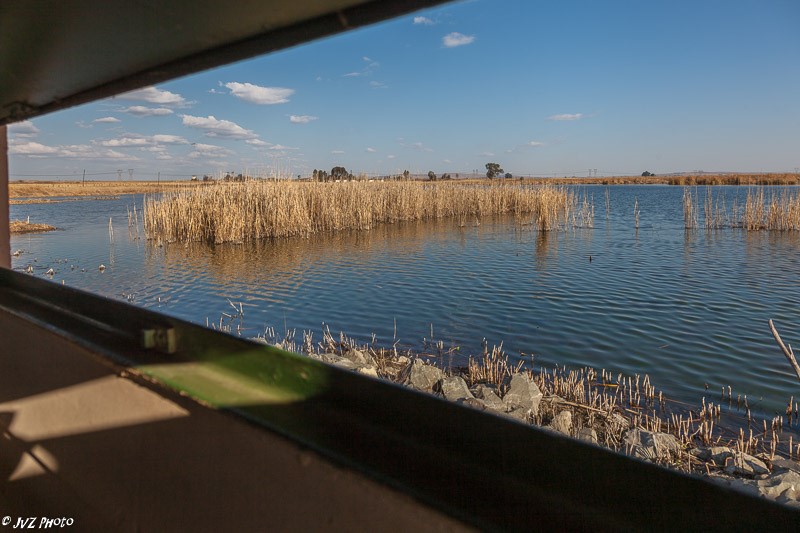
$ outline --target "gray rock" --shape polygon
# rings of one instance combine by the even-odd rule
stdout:
[[[773,475],[766,479],[757,481],[756,484],[761,494],[765,497],[786,503],[800,503],[800,473],[790,470],[782,473]]]
[[[374,366],[361,366],[357,368],[358,373],[372,377],[377,378],[379,377],[377,372],[377,368]]]
[[[745,453],[736,453],[729,459],[727,459],[727,463],[724,469],[725,473],[732,475],[738,475],[752,477],[769,474],[769,470],[764,462],[757,458]]]
[[[475,387],[474,392],[475,397],[483,400],[488,408],[497,411],[505,411],[505,405],[502,399],[497,394],[495,388],[484,384],[482,384]]]
[[[374,360],[372,356],[368,353],[360,350],[352,349],[344,353],[343,356],[357,365],[361,366],[374,367],[378,367]]]
[[[467,398],[463,398],[457,401],[457,403],[482,411],[487,410],[487,405],[483,400],[472,397]]]
[[[672,435],[664,433],[656,433],[636,428],[628,431],[623,439],[623,443],[630,454],[641,459],[652,460],[666,459],[670,457],[670,454],[680,450],[680,445],[677,439]]]
[[[784,458],[780,457],[775,457],[772,461],[773,471],[776,472],[778,471],[781,472],[785,470],[790,470],[795,472],[800,473],[800,463],[791,459]]]
[[[548,427],[558,432],[568,436],[571,435],[572,425],[572,411],[565,410],[557,414],[550,423]]]
[[[414,359],[405,372],[406,375],[402,382],[406,385],[421,391],[430,393],[438,382],[442,380],[444,376],[441,370],[434,366],[425,364],[421,359]]]
[[[596,432],[593,428],[584,427],[578,432],[577,437],[579,440],[589,442],[596,444],[598,443],[598,437]]]
[[[474,398],[463,378],[459,376],[451,376],[449,377],[444,377],[441,381],[441,392],[446,399],[450,401],[455,401],[470,398]]]
[[[725,466],[729,458],[734,457],[735,451],[728,447],[716,446],[708,448],[707,454],[708,456],[707,460],[709,459],[713,461],[716,465],[721,466]]]
[[[528,410],[532,416],[538,415],[539,405],[543,395],[536,384],[525,373],[517,373],[512,376],[509,389],[503,398],[503,400],[507,413],[520,409]]]
[[[509,418],[524,422],[525,423],[529,423],[529,417],[532,410],[521,407],[505,412],[498,413]]]
[[[343,357],[333,354],[323,354],[323,361],[329,364],[342,368],[355,371],[360,367],[355,363]]]

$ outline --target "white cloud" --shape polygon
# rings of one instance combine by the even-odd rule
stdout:
[[[270,146],[270,143],[264,141],[259,139],[249,139],[244,142],[247,144],[260,147]]]
[[[495,155],[495,153],[488,151],[478,154],[479,156],[490,157],[494,157]]]
[[[9,133],[13,133],[16,137],[27,138],[34,137],[39,134],[40,130],[29,120],[24,121],[20,122],[9,125],[8,130]]]
[[[371,87],[377,89],[384,89],[388,87],[385,83],[377,81],[371,81],[370,84]]]
[[[285,103],[289,102],[289,97],[296,92],[292,89],[276,87],[264,87],[248,83],[230,82],[223,85],[232,91],[230,92],[235,96],[245,101],[256,104],[265,105],[271,105]]]
[[[297,147],[292,147],[284,146],[280,144],[277,144],[270,147],[269,150],[279,151],[290,150],[299,150],[299,148]]]
[[[101,141],[97,144],[107,147],[137,147],[148,146],[152,144],[152,141],[143,137],[123,137],[121,138]]]
[[[333,155],[341,155],[345,154],[345,151],[341,150],[332,150],[330,153]]]
[[[13,144],[9,145],[8,154],[14,154],[35,156],[44,155],[53,155],[58,153],[59,149],[55,147],[48,146],[35,142],[24,142],[26,143]]]
[[[152,86],[122,94],[115,97],[121,99],[143,101],[153,104],[176,106],[183,106],[187,104],[186,100],[181,95],[164,90],[160,90]]]
[[[135,161],[139,158],[111,150],[98,150],[94,147],[89,145],[75,145],[49,146],[34,142],[12,144],[9,147],[9,153],[12,154],[34,157],[45,157],[49,156],[66,158],[81,159],[105,159],[123,161]]]
[[[162,107],[158,108],[152,108],[144,106],[131,106],[129,107],[120,109],[120,111],[131,114],[138,117],[161,116],[169,115],[174,112],[170,109]]]
[[[471,44],[475,39],[474,35],[469,36],[462,34],[458,32],[453,32],[443,37],[442,41],[444,46],[449,48],[461,46]]]
[[[199,143],[193,144],[194,151],[189,154],[189,158],[214,157],[223,157],[234,154],[234,152],[228,149],[215,145]]]
[[[163,144],[175,144],[182,145],[190,143],[184,138],[176,135],[158,134],[152,136],[136,135],[132,135],[134,134],[114,139],[100,141],[96,144],[107,147],[136,147],[157,146]]]
[[[427,17],[421,16],[415,16],[413,19],[413,24],[418,25],[433,25],[435,24],[433,20]]]
[[[446,164],[451,164],[452,162],[451,160],[447,159],[443,159],[442,162]]]
[[[290,122],[297,124],[305,124],[318,119],[319,118],[315,116],[305,115],[290,115]]]
[[[579,120],[585,117],[582,113],[576,113],[574,114],[558,114],[547,117],[547,120],[556,121],[570,121]]]
[[[108,117],[104,117],[96,119],[91,122],[95,123],[117,123],[121,122],[121,120],[115,117],[109,116]]]
[[[161,144],[189,144],[189,141],[184,138],[180,136],[165,134],[157,134],[152,136],[153,142]]]
[[[426,146],[421,142],[405,143],[401,138],[400,142],[402,146],[416,150],[427,152],[433,152],[433,149]]]
[[[531,141],[527,143],[523,146],[530,147],[537,147],[544,146],[545,143],[537,141]]]
[[[366,152],[371,153],[376,153],[377,151],[377,150],[371,147],[367,147],[366,150]]]
[[[395,159],[396,157],[397,156],[393,154],[389,154],[388,156],[387,154],[387,159]]]
[[[380,67],[380,63],[367,56],[363,56],[362,60],[368,64],[365,67],[358,71],[353,71],[343,74],[342,77],[355,77],[368,76],[372,75],[374,70]]]
[[[218,137],[244,140],[257,138],[256,134],[250,130],[245,129],[231,121],[217,119],[213,116],[203,117],[197,117],[189,115],[182,115],[182,121],[184,126],[204,130],[206,136],[213,137]]]

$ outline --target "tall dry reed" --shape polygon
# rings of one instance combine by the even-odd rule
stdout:
[[[785,189],[779,192],[773,192],[768,198],[764,188],[759,186],[749,189],[741,210],[736,198],[731,212],[727,209],[724,196],[721,192],[715,200],[711,192],[707,190],[704,206],[704,224],[707,229],[720,229],[726,227],[738,227],[750,231],[766,230],[785,231],[800,231],[800,193]],[[697,228],[697,207],[699,203],[695,194],[694,198],[689,187],[685,187],[683,197],[684,219],[686,229]]]
[[[692,195],[691,187],[684,187],[683,196],[684,226],[687,229],[693,229],[697,227],[697,200]]]
[[[144,204],[145,231],[148,238],[166,241],[244,242],[260,239],[311,235],[315,233],[344,230],[368,230],[378,224],[437,219],[452,217],[462,220],[500,214],[530,215],[533,223],[539,230],[553,230],[568,224],[574,211],[586,211],[586,207],[580,206],[574,192],[566,188],[510,184],[482,185],[450,183],[382,182],[313,183],[282,181],[273,182],[218,183],[212,186],[146,197]],[[581,217],[585,224],[587,214]]]

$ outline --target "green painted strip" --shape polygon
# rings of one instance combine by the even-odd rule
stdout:
[[[135,367],[141,372],[178,391],[219,408],[283,404],[306,400],[327,390],[329,381],[327,368],[322,364],[304,357],[267,346],[230,353],[214,348],[198,354],[195,361],[187,362],[146,364]]]

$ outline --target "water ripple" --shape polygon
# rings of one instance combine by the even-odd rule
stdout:
[[[491,343],[502,342],[510,355],[539,364],[589,365],[630,374],[646,374],[671,397],[694,403],[710,389],[731,385],[736,392],[764,398],[764,409],[780,409],[797,385],[765,324],[773,317],[790,342],[800,331],[798,288],[800,240],[796,234],[751,233],[735,230],[708,232],[683,230],[680,187],[612,187],[609,220],[597,209],[596,228],[542,234],[502,217],[460,229],[453,221],[389,225],[366,232],[350,232],[292,240],[212,247],[202,244],[155,246],[128,233],[126,209],[140,198],[55,204],[11,206],[12,216],[56,224],[63,231],[12,238],[12,248],[24,251],[11,265],[20,271],[32,264],[38,277],[53,266],[55,280],[201,323],[218,321],[222,313],[232,311],[228,300],[244,304],[245,324],[253,334],[269,326],[319,331],[322,322],[365,340],[374,332],[382,342],[393,342],[396,333],[403,346],[415,347],[431,336],[462,348],[462,353],[477,352],[484,337]],[[642,224],[637,232],[633,223],[633,198],[639,202]],[[109,243],[108,218],[114,219],[115,243]],[[587,188],[600,206],[605,192]],[[739,190],[724,189],[729,205]]]

